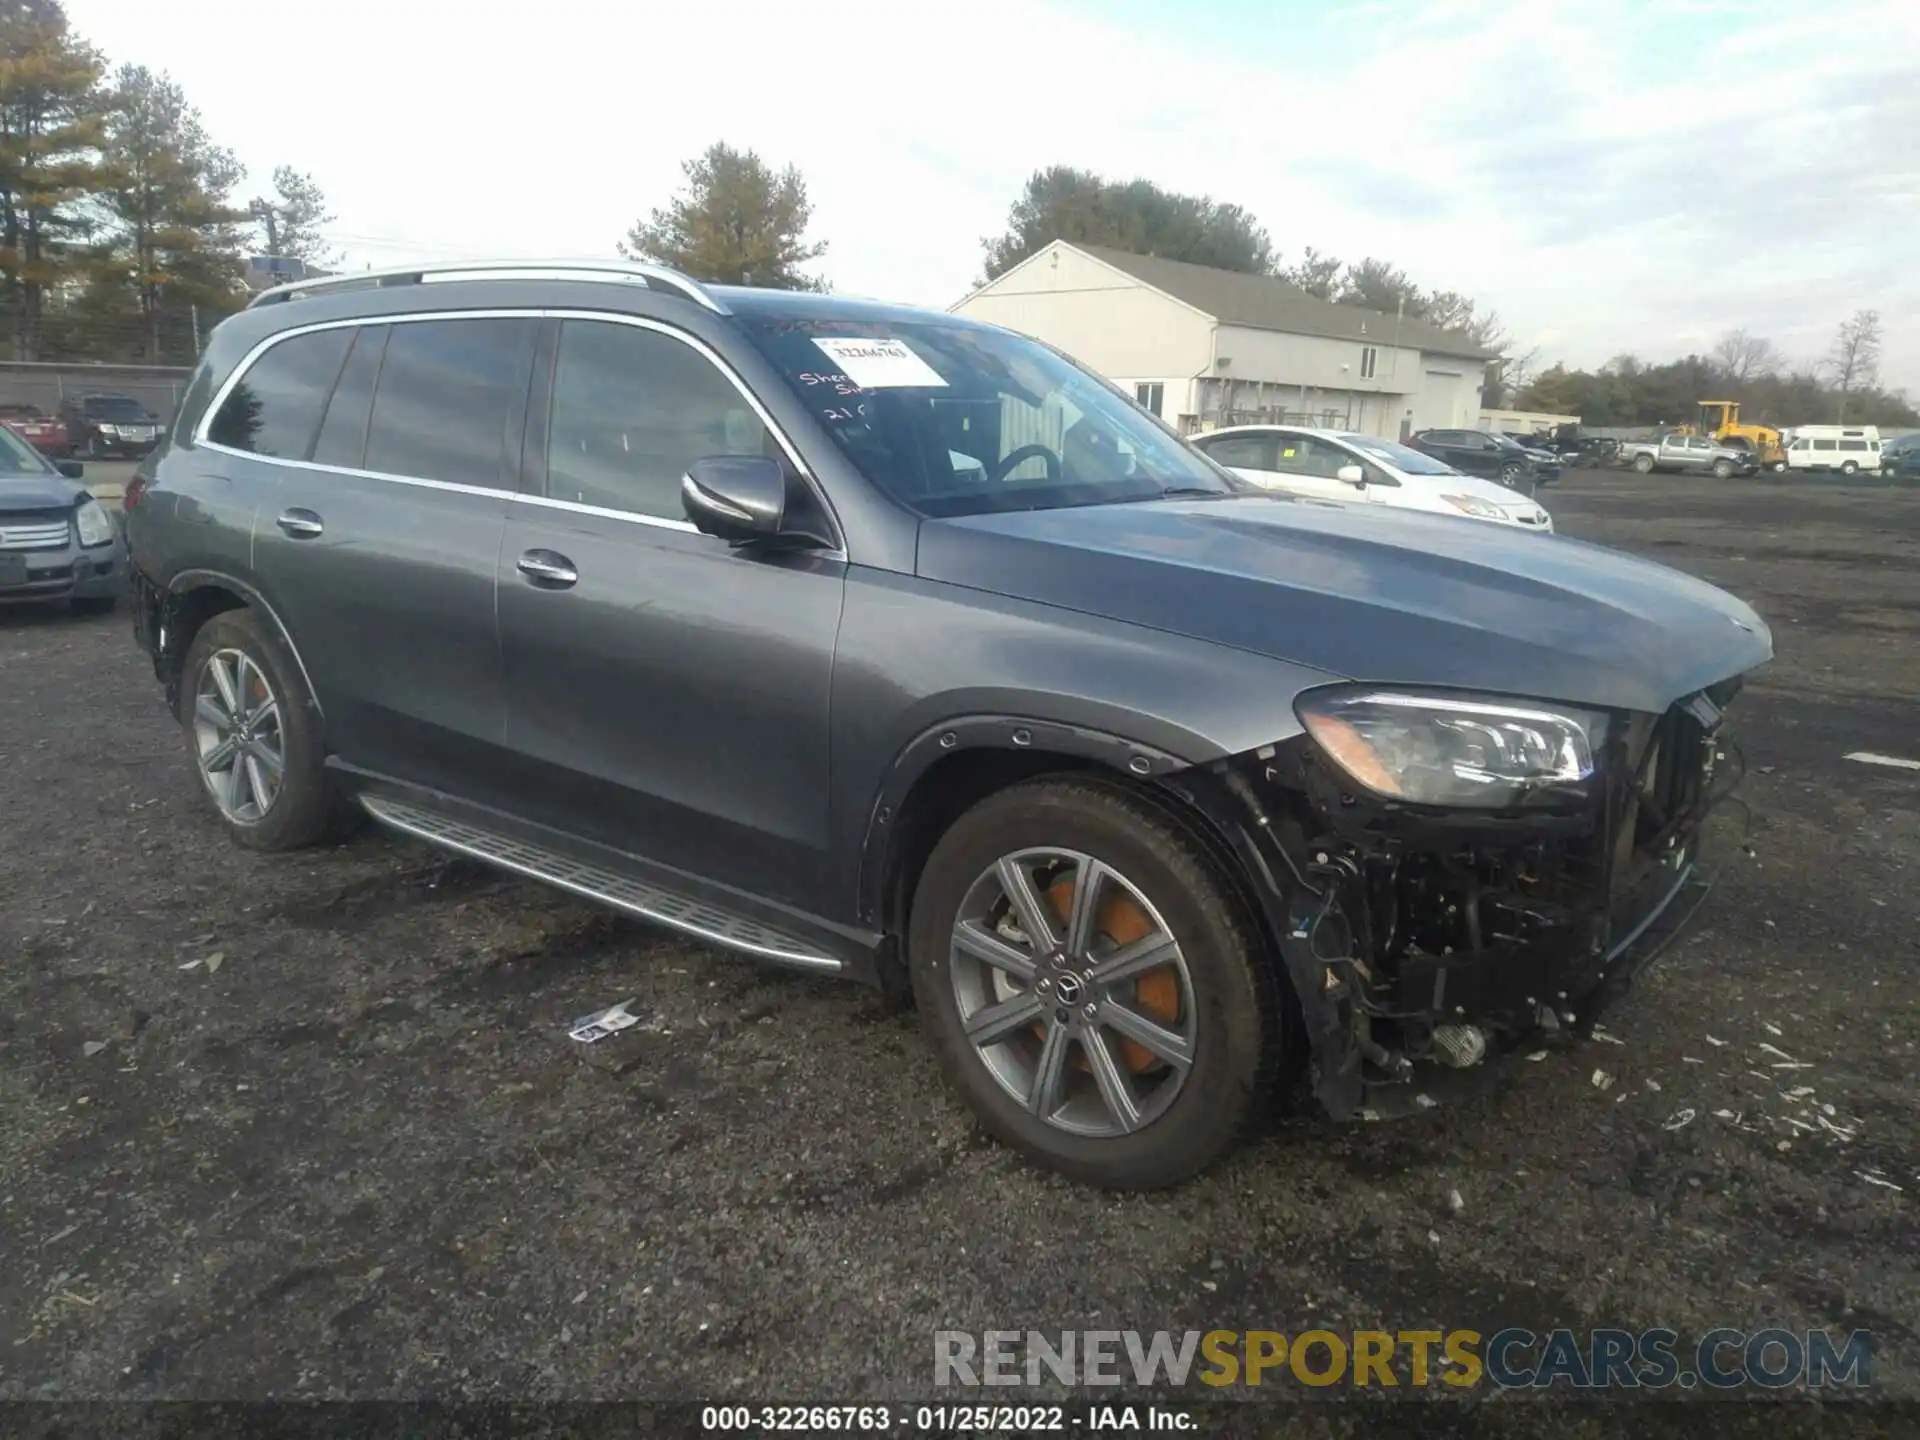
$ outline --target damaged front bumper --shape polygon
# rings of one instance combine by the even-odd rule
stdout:
[[[1683,698],[1660,716],[1617,714],[1590,797],[1542,813],[1476,813],[1400,804],[1364,794],[1305,736],[1169,779],[1218,824],[1248,870],[1299,1006],[1312,1093],[1333,1117],[1392,1115],[1488,1087],[1503,1057],[1551,1032],[1583,1034],[1690,922],[1713,884],[1701,854],[1702,822],[1740,780],[1740,753],[1722,719],[1738,679]]]

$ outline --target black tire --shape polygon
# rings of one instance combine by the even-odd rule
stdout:
[[[74,614],[86,616],[95,616],[109,614],[115,609],[118,603],[118,597],[113,595],[105,596],[71,598],[68,605]]]
[[[196,633],[181,670],[178,713],[196,778],[218,818],[235,842],[264,852],[299,849],[342,833],[359,816],[324,769],[325,749],[319,714],[298,667],[275,632],[249,609],[241,608],[216,614]],[[264,674],[278,703],[284,770],[279,791],[260,818],[243,822],[226,814],[213,799],[201,770],[193,723],[196,697],[208,659],[223,650],[238,650]]]
[[[1732,476],[1734,467],[1730,461],[1723,459],[1714,461],[1710,471],[1716,478],[1724,480]]]
[[[1850,477],[1858,473],[1859,467],[1856,462],[1849,460],[1841,465],[1840,470],[1843,475]]]
[[[1522,468],[1517,462],[1506,462],[1500,467],[1497,478],[1500,483],[1509,487],[1515,487],[1522,474]]]
[[[1643,454],[1633,457],[1632,468],[1639,474],[1648,474],[1653,471],[1655,462],[1651,456]]]
[[[1162,806],[1106,782],[1062,778],[1029,782],[998,793],[966,812],[940,839],[919,878],[907,933],[910,974],[922,1026],[947,1077],[990,1133],[1031,1160],[1079,1182],[1114,1189],[1154,1189],[1189,1180],[1227,1149],[1268,1096],[1280,1063],[1281,1035],[1274,970],[1246,904],[1201,845]],[[1026,847],[1073,848],[1111,865],[1135,884],[1161,915],[1186,960],[1195,1001],[1193,1065],[1163,1114],[1132,1133],[1104,1138],[1072,1134],[1035,1116],[1002,1088],[964,1033],[951,970],[951,935],[961,905],[974,880],[1001,857]]]

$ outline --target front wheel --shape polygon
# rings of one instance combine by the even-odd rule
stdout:
[[[1722,459],[1713,463],[1711,472],[1716,478],[1724,480],[1732,476],[1734,467],[1730,461]]]
[[[1654,468],[1654,461],[1652,457],[1644,453],[1635,457],[1632,463],[1632,468],[1638,473],[1643,475],[1651,473]]]
[[[992,796],[959,818],[938,843],[918,882],[910,918],[908,955],[917,1008],[942,1069],[989,1132],[1030,1159],[1080,1182],[1120,1189],[1159,1188],[1188,1180],[1227,1148],[1270,1088],[1279,1046],[1274,974],[1245,905],[1200,845],[1161,806],[1103,782],[1059,779],[1027,783]]]

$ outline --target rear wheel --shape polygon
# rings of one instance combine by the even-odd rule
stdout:
[[[197,633],[185,659],[180,688],[180,717],[197,774],[229,834],[239,843],[261,850],[288,850],[313,843],[343,828],[348,812],[324,769],[325,754],[317,713],[298,670],[275,635],[247,608],[214,615]]]
[[[1841,465],[1840,470],[1843,475],[1851,477],[1857,473],[1859,468],[1857,462],[1850,460]]]
[[[909,960],[918,1011],[943,1070],[991,1134],[1035,1161],[1085,1183],[1128,1189],[1174,1185],[1197,1173],[1229,1145],[1267,1091],[1279,1047],[1273,976],[1246,907],[1200,846],[1160,807],[1115,787],[1077,779],[1024,784],[985,800],[951,826],[930,857],[916,889],[909,930]]]
[[[1653,457],[1644,453],[1633,457],[1632,468],[1637,472],[1644,475],[1652,472],[1654,465]]]

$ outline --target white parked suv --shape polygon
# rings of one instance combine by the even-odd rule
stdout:
[[[1533,499],[1492,481],[1464,475],[1429,455],[1389,440],[1360,433],[1290,426],[1251,425],[1220,429],[1193,438],[1192,442],[1217,463],[1261,487],[1301,495],[1465,517],[1546,532],[1554,530],[1550,514]]]

